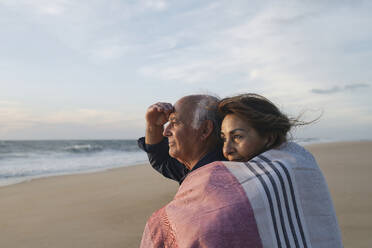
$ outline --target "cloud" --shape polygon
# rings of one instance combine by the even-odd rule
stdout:
[[[312,89],[311,92],[317,94],[330,94],[334,93],[339,92],[343,89],[339,88],[341,87],[335,86],[334,87],[326,89]]]
[[[115,42],[111,41],[101,41],[99,45],[94,45],[88,52],[88,53],[92,59],[96,62],[98,62],[110,60],[117,59],[123,56],[129,49],[128,45],[123,45],[122,42],[118,41]]]
[[[102,130],[116,130],[125,131],[128,129],[134,130],[133,129],[144,126],[143,118],[139,119],[135,116],[130,116],[119,111],[114,111],[99,109],[77,109],[54,111],[46,113],[36,109],[32,109],[23,105],[20,103],[5,101],[0,101],[0,138],[5,137],[18,136],[17,132],[27,132],[31,130],[41,129],[39,133],[43,133],[41,127],[57,127],[66,131],[74,126],[82,129],[87,128],[92,130],[95,128],[99,128]],[[47,136],[51,134],[45,134],[42,136]]]
[[[23,108],[17,103],[5,101],[1,101],[0,104],[0,135],[3,135],[9,132],[16,130],[20,130],[34,125],[35,121],[36,120],[28,110]]]
[[[168,9],[169,5],[169,1],[165,0],[150,0],[128,1],[115,0],[107,2],[102,0],[84,1],[60,0],[0,0],[0,6],[4,7],[4,13],[9,13],[11,19],[16,13],[17,19],[22,20],[26,19],[30,26],[36,27],[40,32],[30,36],[29,39],[37,44],[42,33],[53,42],[58,41],[58,45],[61,45],[80,56],[82,55],[94,62],[105,62],[124,57],[129,50],[134,50],[143,51],[142,47],[138,45],[144,42],[140,40],[147,34],[142,31],[156,24],[146,22],[146,17],[152,13],[157,14]]]
[[[153,9],[159,11],[165,10],[167,8],[168,4],[166,0],[145,0],[141,3],[147,8]]]
[[[314,17],[315,14],[309,13],[302,13],[304,14],[290,16],[276,17],[270,18],[266,21],[277,26],[286,25],[296,25],[302,22],[306,21],[306,19],[313,17]]]
[[[0,100],[0,109],[6,107],[13,106],[13,107],[21,104],[21,103],[14,101],[10,101]]]
[[[360,88],[367,88],[371,86],[367,84],[351,84],[349,85],[345,85],[344,88],[346,90],[352,90]]]
[[[125,119],[123,113],[116,111],[110,111],[94,109],[75,109],[70,111],[65,110],[51,113],[44,116],[41,121],[45,123],[58,123],[60,124],[65,123],[74,124],[95,125],[104,125],[104,124],[108,125],[112,123],[124,121]]]
[[[324,93],[337,92],[345,90],[328,84],[329,80],[368,81],[367,65],[371,63],[370,57],[365,54],[344,54],[345,47],[358,41],[369,40],[369,30],[372,24],[369,12],[364,10],[370,6],[357,5],[351,10],[347,9],[348,5],[342,4],[335,1],[331,4],[322,4],[315,2],[292,1],[286,4],[252,4],[251,8],[234,9],[234,3],[228,6],[221,4],[211,10],[206,9],[203,14],[197,12],[187,16],[190,21],[187,26],[182,26],[178,32],[168,33],[168,40],[172,40],[174,45],[178,49],[162,49],[162,55],[144,65],[138,71],[141,75],[153,79],[173,81],[196,85],[210,81],[214,81],[218,91],[225,92],[226,87],[231,85],[226,80],[238,82],[245,88],[252,89],[252,85],[260,84],[259,88],[278,93],[291,91],[300,88],[301,94],[305,94],[310,84],[315,85],[314,93]],[[228,22],[235,19],[237,14],[245,17],[238,22]],[[175,21],[183,22],[182,15]],[[186,40],[186,46],[178,46]],[[355,63],[361,67],[350,66]],[[156,45],[158,40],[151,41]],[[364,51],[371,47],[363,47]],[[325,91],[319,87],[326,87]],[[324,25],[327,22],[333,25]]]
[[[30,10],[33,11],[38,14],[43,14],[47,15],[54,16],[62,15],[65,11],[71,4],[71,0],[16,0],[0,0],[0,4],[4,4],[5,5],[19,10],[21,8],[26,11]]]
[[[233,65],[231,61],[224,61],[222,58],[219,62],[217,58],[210,58],[208,59],[196,59],[185,64],[178,64],[172,65],[171,63],[167,63],[144,67],[139,69],[139,73],[145,76],[155,76],[161,80],[176,81],[180,80],[188,84],[196,84],[202,82],[208,81],[212,81],[218,79],[221,75],[231,71],[231,72],[235,70]]]
[[[371,86],[367,84],[350,84],[342,87],[336,86],[326,89],[311,89],[311,92],[317,94],[330,94],[347,91],[352,91],[361,88],[367,88]]]

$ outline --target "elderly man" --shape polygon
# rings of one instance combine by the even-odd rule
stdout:
[[[151,166],[166,177],[174,180],[181,184],[188,173],[202,166],[215,161],[225,160],[222,154],[221,144],[219,140],[220,131],[220,119],[217,112],[218,98],[207,95],[191,95],[184,97],[177,101],[174,107],[169,103],[157,103],[149,107],[146,114],[146,135],[138,140],[138,144],[140,148],[147,152]],[[164,130],[164,125],[169,121],[169,123]]]

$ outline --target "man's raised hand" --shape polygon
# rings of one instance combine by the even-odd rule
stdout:
[[[173,110],[173,106],[169,103],[159,102],[157,103],[152,105],[147,109],[146,116],[146,131],[145,140],[146,144],[156,144],[160,142],[163,138],[163,128],[164,124],[168,122],[168,118],[170,114]]]
[[[173,111],[173,107],[171,103],[158,102],[158,103],[151,105],[147,110],[146,115],[146,119],[147,125],[156,126],[163,126],[168,120],[169,114]]]

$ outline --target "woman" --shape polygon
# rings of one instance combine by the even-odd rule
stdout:
[[[221,130],[221,137],[224,143],[223,153],[226,158],[231,161],[247,161],[259,154],[267,150],[278,147],[287,141],[287,134],[290,130],[292,126],[306,124],[296,120],[291,120],[286,116],[280,112],[278,108],[271,102],[262,96],[255,94],[244,94],[223,99],[219,105],[219,111],[223,118]]]
[[[260,205],[260,203],[253,203],[257,197],[257,192],[252,192],[252,187],[261,191],[262,200],[268,202],[253,210],[256,220],[259,232],[263,246],[272,247],[342,247],[341,238],[339,229],[327,186],[315,160],[309,152],[293,142],[287,142],[287,135],[292,126],[308,124],[295,119],[291,120],[285,115],[269,100],[257,94],[244,94],[223,99],[219,104],[219,111],[223,117],[221,129],[221,137],[223,141],[223,155],[230,161],[250,162],[240,167],[246,169],[256,180],[257,182],[245,187],[246,194],[253,204]],[[240,179],[244,173],[240,173],[230,165],[229,170]],[[253,179],[248,175],[245,180]],[[262,215],[262,206],[266,210]]]

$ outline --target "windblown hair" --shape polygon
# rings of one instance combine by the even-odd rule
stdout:
[[[290,119],[284,114],[268,99],[260,95],[252,93],[246,93],[248,94],[243,94],[232,97],[224,98],[219,104],[218,109],[222,118],[229,114],[234,114],[247,121],[258,133],[262,137],[273,135],[273,143],[265,149],[275,148],[287,141],[287,135],[291,128],[295,126],[305,125],[310,123],[303,122],[297,119]]]

